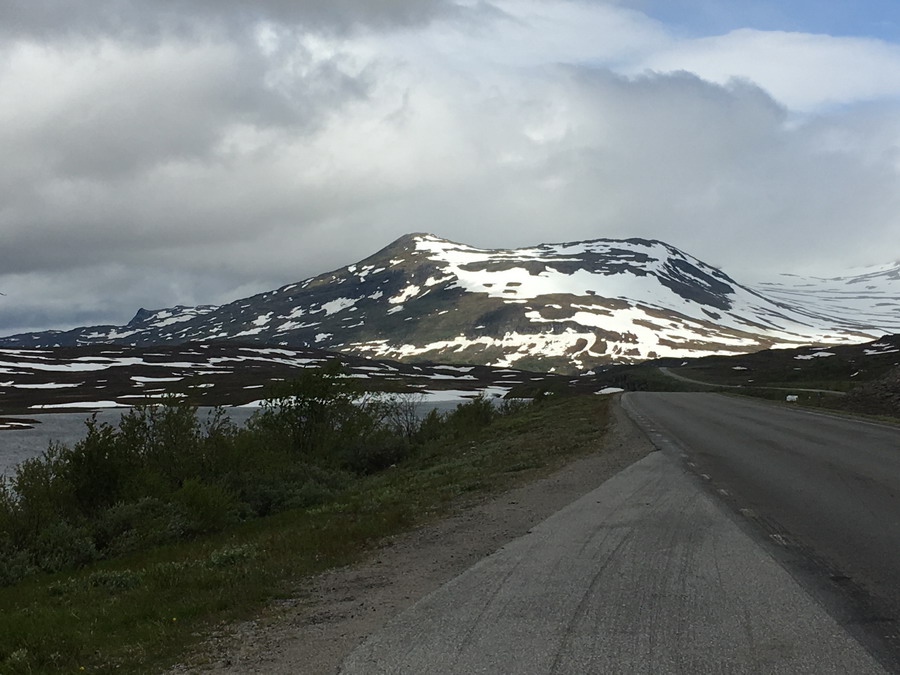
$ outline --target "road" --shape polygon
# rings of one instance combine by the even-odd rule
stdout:
[[[793,392],[823,393],[840,396],[846,396],[846,392],[831,390],[807,388],[772,387],[765,385],[739,385],[717,384],[693,379],[674,372],[669,367],[660,367],[659,370],[667,376],[687,383],[717,388],[738,389],[757,386],[759,388]]]
[[[849,629],[880,651],[890,651],[892,666],[900,672],[900,454],[900,428],[713,394],[647,394],[627,396],[626,405],[650,431],[653,442],[681,456],[688,469],[702,476],[712,490],[747,521],[751,528],[779,546],[776,555]]]
[[[344,663],[342,673],[488,673],[492,674],[659,673],[880,673],[894,671],[890,639],[884,637],[890,616],[865,613],[891,606],[893,572],[886,577],[893,538],[875,543],[882,520],[868,509],[890,506],[891,492],[882,490],[884,474],[900,475],[888,448],[897,449],[898,432],[710,394],[641,394],[629,394],[623,399],[662,452],[652,453],[412,606],[353,652]],[[865,572],[830,556],[848,536],[861,553],[844,557],[864,564]],[[784,507],[822,514],[815,524],[803,516],[775,519]],[[825,542],[807,538],[807,529]]]

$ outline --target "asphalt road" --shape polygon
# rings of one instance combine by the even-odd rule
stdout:
[[[775,545],[774,553],[819,601],[824,603],[843,625],[884,658],[890,669],[900,673],[900,454],[900,431],[897,427],[713,394],[644,393],[626,396],[625,407],[638,416],[656,444],[681,457],[688,470],[700,475],[714,493],[745,520],[752,532]]]
[[[745,388],[746,385],[738,385],[718,384],[696,380],[674,372],[669,367],[660,367],[659,369],[663,374],[672,378],[683,382],[716,388],[739,389]],[[789,392],[802,392],[830,394],[840,396],[846,396],[846,392],[822,389],[802,388],[774,387],[759,384],[757,388],[777,390]],[[746,387],[751,388],[757,386],[749,384]]]
[[[649,455],[407,609],[350,655],[341,670],[346,674],[407,673],[414,674],[755,673],[865,674],[891,671],[883,641],[859,639],[853,612],[833,601],[777,554],[784,548],[772,534],[788,542],[789,530],[762,529],[765,519],[747,506],[751,519],[738,515],[739,492],[718,494],[718,479],[697,467],[716,466],[720,445],[735,457],[734,475],[759,473],[767,491],[751,493],[767,501],[769,491],[785,490],[795,496],[787,501],[808,501],[831,484],[806,484],[807,476],[841,474],[842,468],[805,469],[793,477],[784,472],[811,464],[823,467],[841,464],[842,449],[820,450],[832,424],[846,424],[707,394],[632,394],[624,398],[662,450]],[[883,437],[883,428],[851,426],[850,438]],[[854,450],[867,470],[877,471],[882,455]],[[831,511],[859,511],[839,502],[823,512],[824,520],[838,517]],[[753,450],[758,427],[767,428],[771,419],[775,430],[760,432],[762,449]],[[780,454],[787,455],[784,468],[767,464]],[[685,457],[683,442],[700,444]],[[794,449],[797,438],[813,457]],[[773,497],[776,509],[784,500]]]

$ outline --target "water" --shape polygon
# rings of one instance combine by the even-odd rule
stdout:
[[[85,421],[91,416],[82,411],[76,413],[58,413],[38,415],[30,414],[26,417],[40,421],[31,429],[0,430],[0,474],[10,475],[16,465],[29,458],[37,456],[46,451],[52,441],[71,446],[86,435]],[[460,401],[435,401],[421,404],[416,412],[421,416],[433,408],[442,412],[454,409]],[[243,425],[256,409],[252,408],[226,408],[227,415],[237,424]],[[97,421],[117,424],[123,412],[122,410],[105,410],[97,413]],[[199,408],[199,418],[204,421],[208,412],[212,408]]]

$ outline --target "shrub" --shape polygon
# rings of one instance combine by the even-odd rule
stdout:
[[[135,502],[118,504],[108,509],[96,523],[94,536],[97,547],[108,557],[172,541],[184,535],[187,529],[186,520],[182,510],[174,505],[153,497],[144,497]]]
[[[234,566],[240,563],[248,562],[257,556],[258,550],[256,546],[247,544],[243,545],[223,548],[212,552],[209,557],[208,563],[211,567],[220,568]]]
[[[185,477],[200,474],[204,456],[200,450],[202,434],[196,407],[184,403],[174,398],[163,405],[142,406],[134,408],[122,416],[115,438],[126,453],[132,457],[145,473],[161,480],[167,488],[176,488]]]
[[[246,428],[238,429],[220,407],[201,424],[195,407],[172,398],[161,405],[139,406],[122,415],[118,425],[97,422],[96,415],[86,421],[87,435],[70,448],[54,444],[40,457],[25,461],[10,479],[0,479],[0,583],[13,583],[36,570],[54,571],[222,529],[244,518],[322,504],[348,485],[355,476],[379,472],[403,460],[424,443],[447,433],[451,418],[453,434],[467,433],[488,423],[496,413],[488,400],[480,398],[460,406],[449,418],[431,411],[420,425],[417,415],[421,395],[361,396],[356,383],[342,376],[340,362],[334,362],[321,369],[304,371],[297,380],[277,385],[270,400],[252,416]]]
[[[61,457],[62,446],[52,445],[40,457],[30,458],[20,464],[10,482],[5,484],[6,495],[3,501],[11,511],[5,518],[6,533],[12,537],[15,543],[22,544],[34,539],[37,534],[59,518],[61,514],[71,513],[76,510],[70,487],[60,474],[64,461]]]
[[[435,409],[431,409],[421,421],[415,438],[421,443],[426,443],[442,436],[446,431],[446,417]]]
[[[506,416],[522,413],[534,405],[532,399],[520,398],[507,398],[502,401],[497,412],[501,415]]]
[[[419,409],[425,398],[423,394],[417,392],[413,393],[398,393],[390,394],[380,400],[380,414],[382,420],[396,436],[412,441],[418,434],[421,424],[419,417]]]
[[[36,571],[27,552],[14,546],[8,537],[0,537],[0,587],[16,584],[22,579]]]
[[[249,507],[256,516],[264,516],[295,508],[303,508],[323,503],[335,495],[335,490],[329,486],[310,479],[288,483],[272,478],[259,480],[249,487],[248,491],[244,498]]]
[[[83,528],[76,527],[64,521],[59,520],[44,528],[37,537],[33,546],[33,557],[35,566],[46,572],[55,572],[70,566],[80,566],[98,558],[97,552],[92,539]]]
[[[70,449],[64,447],[59,454],[59,473],[71,495],[73,506],[83,516],[92,517],[120,499],[122,487],[126,480],[135,470],[135,463],[128,455],[132,449],[119,442],[117,430],[109,424],[96,422],[96,414],[86,421],[87,435]]]
[[[482,394],[467,402],[459,404],[446,418],[447,425],[455,437],[464,437],[469,435],[473,432],[488,426],[498,414],[497,410],[492,402]]]
[[[386,433],[379,433],[364,439],[360,439],[348,446],[343,453],[345,466],[355,473],[361,475],[366,475],[378,472],[396,464],[404,459],[410,454],[411,446],[405,438]]]
[[[372,406],[354,404],[360,393],[357,385],[341,377],[341,363],[333,360],[323,368],[305,371],[295,380],[278,384],[273,388],[272,396],[248,422],[248,428],[262,438],[271,449],[281,448],[305,457],[315,457],[320,461],[327,461],[332,458],[335,450],[348,442],[367,435],[381,423]]]
[[[196,479],[187,479],[179,490],[173,494],[173,500],[181,506],[185,519],[185,532],[192,534],[198,534],[219,531],[238,520],[239,507],[233,496],[223,488],[217,485],[205,484]]]

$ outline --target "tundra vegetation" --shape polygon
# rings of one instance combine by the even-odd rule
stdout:
[[[474,398],[446,414],[416,415],[416,395],[367,395],[334,364],[275,386],[268,401],[239,429],[220,409],[201,420],[195,407],[175,401],[129,410],[117,426],[87,420],[87,435],[71,447],[52,445],[41,457],[26,461],[0,484],[0,673],[147,672],[165,665],[216,622],[249,615],[267,601],[291,592],[304,576],[353,560],[378,540],[441,513],[464,497],[502,489],[596,447],[607,419],[604,397],[549,395],[534,403],[506,401],[498,407],[483,397]]]

